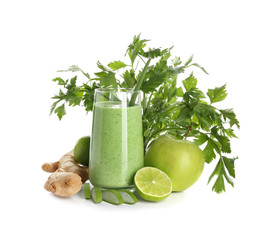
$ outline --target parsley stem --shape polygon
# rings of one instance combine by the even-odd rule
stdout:
[[[151,62],[151,58],[150,58],[145,65],[143,70],[140,75],[139,79],[134,89],[134,93],[132,95],[130,102],[129,101],[129,106],[134,106],[138,93],[137,90],[138,92],[141,88],[145,78],[145,76],[148,70],[150,62]]]
[[[138,61],[136,66],[135,69],[132,70],[136,71],[139,63],[139,61]]]
[[[151,105],[150,104],[151,99],[153,94],[153,92],[151,92],[149,98],[147,103],[146,101],[145,108],[143,108],[143,115],[145,115],[147,110],[147,106]],[[145,94],[144,92],[144,96],[147,98]]]
[[[144,113],[147,107],[147,98],[145,92],[143,95],[142,108],[143,106],[143,111]]]
[[[138,55],[141,60],[145,63],[144,59],[139,55]]]
[[[184,140],[186,140],[190,132],[193,125],[193,122],[191,122],[191,124],[185,137],[184,136]]]

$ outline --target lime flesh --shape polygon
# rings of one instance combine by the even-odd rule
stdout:
[[[162,200],[168,196],[169,196],[172,191],[172,183],[170,179],[167,174],[166,174],[162,171],[156,168],[152,167],[145,167],[139,170],[138,170],[136,174],[135,175],[134,180],[136,191],[139,195],[139,196],[145,200],[150,201],[158,201]]]

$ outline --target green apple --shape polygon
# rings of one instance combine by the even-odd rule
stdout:
[[[199,178],[203,170],[204,164],[204,155],[200,148],[192,142],[185,140],[180,140],[170,135],[162,135],[152,142],[147,151],[145,157],[145,166],[149,166],[157,168],[163,171],[168,175],[172,182],[172,191],[183,191],[188,188],[196,182]]]

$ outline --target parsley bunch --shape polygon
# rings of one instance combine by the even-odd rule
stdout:
[[[53,97],[55,101],[51,107],[50,114],[55,113],[60,120],[66,113],[65,105],[74,106],[83,106],[87,112],[92,111],[95,89],[108,87],[119,88],[131,88],[143,91],[142,109],[143,107],[143,125],[144,145],[146,149],[153,139],[164,133],[170,134],[182,139],[191,137],[196,144],[202,148],[205,156],[205,162],[209,164],[217,159],[216,166],[209,178],[208,183],[216,176],[212,190],[218,193],[225,191],[225,181],[234,187],[235,169],[234,164],[237,157],[230,157],[227,155],[231,153],[230,138],[237,138],[234,132],[235,128],[240,128],[240,126],[233,109],[219,109],[214,106],[216,102],[222,101],[227,97],[226,85],[212,89],[208,89],[206,96],[202,91],[197,88],[197,80],[192,71],[186,79],[180,80],[183,86],[178,86],[178,78],[180,74],[185,72],[188,68],[197,67],[207,74],[206,70],[198,64],[193,62],[193,55],[185,63],[178,57],[171,58],[171,53],[172,47],[164,49],[158,48],[151,48],[147,49],[146,45],[149,40],[141,39],[140,34],[133,37],[133,41],[128,47],[126,54],[129,58],[129,64],[119,60],[111,62],[106,66],[97,61],[97,67],[99,71],[94,73],[93,76],[83,71],[80,67],[73,65],[66,70],[59,72],[79,72],[85,77],[86,81],[78,86],[77,81],[77,76],[67,80],[65,80],[60,77],[53,79],[61,88],[58,94]],[[131,98],[129,105],[134,105],[136,95]]]

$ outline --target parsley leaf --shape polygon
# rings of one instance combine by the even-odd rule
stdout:
[[[221,146],[221,151],[225,153],[231,153],[230,142],[229,138],[226,136],[225,136],[218,134],[218,130],[217,126],[216,126],[212,128],[211,131],[212,136],[213,136],[217,139]]]
[[[54,102],[51,107],[50,111],[50,115],[53,113],[57,105],[60,101],[61,100],[58,100]]]
[[[193,59],[193,55],[191,55],[187,61],[186,60],[185,66],[187,66],[191,63]]]
[[[89,74],[84,72],[79,66],[75,65],[71,65],[68,69],[64,70],[60,70],[57,72],[82,72],[84,75],[85,76],[89,79],[90,79],[90,75]]]
[[[148,49],[150,50],[146,52],[142,52],[140,55],[146,58],[155,58],[161,56],[161,52],[160,48],[156,48],[158,49]]]
[[[224,120],[228,119],[231,127],[234,125],[236,125],[239,129],[240,127],[239,122],[236,117],[236,115],[233,111],[233,109],[223,109],[225,110],[220,110],[221,114],[222,113]]]
[[[67,79],[66,81],[61,78],[62,77],[58,77],[56,78],[55,78],[51,81],[57,82],[58,85],[66,85],[67,83]]]
[[[62,118],[66,113],[65,108],[65,104],[62,104],[62,105],[58,107],[55,109],[55,113],[56,113],[60,121]]]
[[[207,134],[201,132],[195,136],[195,138],[194,143],[198,145],[199,146],[205,143],[207,143],[203,151],[205,158],[205,162],[208,163],[212,162],[216,157],[216,153],[220,154],[220,151],[218,142],[214,140],[211,136],[212,135],[208,136]]]
[[[110,72],[108,73],[105,75],[104,75],[99,78],[100,84],[100,86],[105,87],[115,87],[116,89],[117,85],[117,81],[114,73]]]
[[[233,158],[230,158],[223,156],[224,163],[226,168],[227,169],[229,174],[234,178],[235,178],[235,166],[234,164],[236,159],[238,159],[237,157]]]
[[[204,73],[208,74],[208,73],[203,67],[196,63],[194,63],[188,66],[195,66],[201,69]]]
[[[127,52],[131,60],[132,65],[133,65],[136,58],[142,51],[143,54],[143,49],[146,45],[146,42],[150,41],[145,39],[140,40],[141,34],[140,34],[136,36],[134,36],[133,41],[129,46]]]
[[[182,82],[184,86],[186,91],[190,91],[192,89],[196,88],[197,84],[197,80],[193,75],[193,73],[191,73],[189,77],[182,81]]]
[[[234,184],[233,181],[228,175],[228,174],[233,177],[235,177],[234,162],[237,158],[228,158],[224,156],[220,155],[220,158],[214,170],[210,176],[208,180],[208,184],[216,174],[217,178],[212,188],[212,190],[218,193],[225,191],[224,178],[233,188]]]
[[[207,144],[203,151],[205,158],[205,162],[208,163],[212,162],[213,159],[215,159],[216,155],[214,151],[215,147],[215,144],[213,140],[212,141],[209,139],[208,138]]]
[[[163,83],[168,78],[168,74],[165,70],[164,72],[150,72],[150,76],[149,79],[142,84],[141,90],[146,93],[150,92],[155,91],[157,87]]]
[[[177,66],[181,64],[182,62],[180,58],[181,57],[176,57],[172,60],[172,64],[175,66]]]
[[[99,61],[97,61],[97,67],[101,70],[107,73],[112,72],[110,69],[105,66]]]
[[[224,100],[226,98],[227,94],[226,89],[226,85],[221,86],[223,87],[218,87],[214,89],[208,89],[208,90],[207,94],[212,104],[213,103],[218,102]]]
[[[225,191],[224,178],[223,174],[223,170],[220,170],[218,174],[217,174],[218,176],[212,188],[212,190],[218,193],[220,193],[224,191]]]
[[[110,67],[113,71],[126,67],[127,65],[121,61],[115,61],[110,63],[109,62],[108,67]]]
[[[92,111],[93,107],[94,96],[94,92],[97,87],[94,85],[91,86],[87,84],[83,84],[83,88],[82,88],[84,93],[82,97],[83,105],[85,108],[85,109],[87,112]]]
[[[122,76],[124,80],[125,85],[126,84],[125,86],[128,88],[133,88],[136,83],[135,74],[134,70],[131,69],[130,71],[126,70],[123,74]]]

